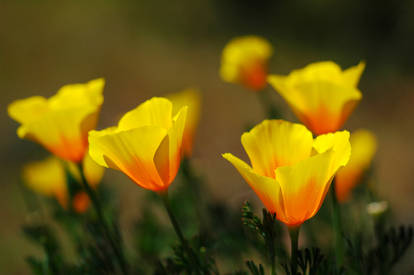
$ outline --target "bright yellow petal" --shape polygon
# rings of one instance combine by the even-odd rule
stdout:
[[[238,171],[245,180],[251,187],[255,192],[269,211],[279,216],[278,210],[282,207],[279,206],[280,198],[280,190],[279,186],[276,181],[272,178],[266,177],[256,173],[252,168],[243,161],[229,153],[221,155],[232,164]]]
[[[351,153],[351,145],[349,141],[350,135],[348,131],[341,131],[339,132],[331,133],[319,136],[314,140],[313,148],[314,148],[316,152],[320,154],[332,149],[333,151],[333,156],[331,164],[330,169],[334,174],[341,167],[346,165],[348,163]]]
[[[360,180],[362,176],[364,171],[368,168],[371,163],[376,151],[377,147],[377,141],[375,135],[371,132],[367,130],[358,130],[351,134],[350,140],[352,151],[349,162],[346,166],[339,170],[335,179],[337,196],[339,201],[345,201],[349,196],[353,188],[357,185]]]
[[[306,158],[310,156],[313,141],[311,132],[302,125],[280,120],[265,120],[250,131],[243,134],[241,140],[244,148],[250,159],[253,169],[259,174],[269,177],[274,177],[274,172],[277,167],[281,166],[290,165]]]
[[[144,188],[156,191],[164,189],[166,184],[161,179],[153,160],[156,152],[167,132],[164,128],[155,126],[144,126],[139,128],[123,131],[121,131],[111,128],[101,131],[93,131],[89,132],[89,151],[90,155],[94,161],[103,166],[120,170],[132,179],[136,183]]]
[[[280,186],[285,208],[284,211],[285,220],[281,220],[286,224],[292,226],[300,225],[305,221],[313,217],[317,212],[322,204],[330,185],[333,175],[329,170],[333,157],[333,149],[324,153],[314,156],[291,166],[280,167],[276,169],[276,180]]]
[[[34,96],[26,99],[18,100],[11,103],[8,107],[8,113],[11,118],[22,124],[35,120],[45,114],[49,109],[46,98],[39,96]]]
[[[49,99],[49,104],[51,109],[57,110],[77,108],[84,108],[98,106],[103,103],[103,98],[102,94],[105,83],[105,81],[102,77],[98,79],[92,80],[86,83],[71,84],[63,86],[56,94]]]
[[[118,126],[119,130],[127,130],[137,128],[143,126],[158,126],[167,129],[171,127],[172,109],[172,104],[167,98],[163,98],[154,97],[141,104],[136,108],[128,112],[123,116],[119,122]]]
[[[191,156],[194,138],[195,133],[197,128],[200,117],[201,107],[201,94],[199,90],[195,89],[187,89],[178,93],[166,95],[166,97],[172,102],[173,106],[173,114],[176,114],[183,106],[188,106],[188,114],[187,116],[185,130],[184,129],[183,145],[184,155]]]
[[[365,62],[361,61],[358,65],[351,67],[345,70],[344,70],[343,74],[344,82],[352,86],[357,87],[361,76],[365,68]]]

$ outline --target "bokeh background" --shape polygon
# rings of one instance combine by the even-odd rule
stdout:
[[[264,36],[274,44],[275,54],[269,66],[272,73],[285,73],[314,61],[332,60],[345,67],[357,64],[362,59],[368,63],[360,84],[364,98],[345,126],[347,129],[368,128],[377,134],[380,145],[376,159],[379,194],[391,203],[396,221],[407,224],[414,222],[414,182],[413,178],[414,134],[413,115],[414,91],[414,1],[362,1],[356,0],[338,1],[318,0],[300,1],[252,0],[168,1],[164,0],[138,1],[133,0],[49,1],[1,0],[0,5],[0,126],[2,130],[0,138],[0,274],[27,274],[28,270],[23,258],[29,254],[38,252],[22,237],[20,227],[28,218],[19,185],[21,165],[26,162],[39,159],[47,155],[39,145],[18,139],[15,133],[17,126],[7,115],[7,104],[16,99],[35,95],[52,96],[60,86],[69,83],[84,82],[97,77],[105,77],[107,84],[104,92],[105,98],[99,128],[114,124],[122,114],[150,97],[178,91],[191,86],[200,88],[203,93],[203,111],[195,145],[194,162],[208,181],[209,187],[216,197],[238,207],[242,199],[254,197],[252,192],[233,168],[220,157],[220,153],[227,152],[243,155],[239,137],[247,125],[260,122],[265,116],[256,95],[238,86],[221,82],[218,73],[221,51],[226,42],[234,36],[252,34]],[[118,172],[108,171],[104,180],[119,192],[122,213],[121,220],[126,231],[133,218],[139,214],[139,199],[145,191],[137,187]],[[410,274],[413,270],[413,248],[394,274]],[[288,119],[297,121],[278,94],[273,93],[272,97],[282,108]]]

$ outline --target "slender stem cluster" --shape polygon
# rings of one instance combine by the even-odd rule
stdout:
[[[342,266],[343,265],[344,253],[344,243],[342,237],[343,234],[342,229],[341,215],[340,210],[340,206],[336,196],[335,183],[335,179],[334,179],[331,185],[332,185],[331,189],[332,205],[332,224],[335,236],[335,247],[336,263],[338,267]]]
[[[86,179],[83,171],[83,167],[82,163],[78,163],[78,167],[81,177],[82,184],[91,201],[97,215],[99,223],[100,223],[103,229],[105,236],[109,242],[115,255],[123,274],[125,275],[128,274],[128,269],[122,250],[119,246],[115,241],[112,235],[113,235],[104,217],[101,204],[95,193],[95,190],[91,188]]]
[[[173,213],[168,200],[168,193],[166,192],[162,192],[164,193],[159,193],[167,212],[172,224],[175,231],[186,253],[194,268],[195,268],[196,274],[200,274],[198,272],[200,265],[196,255],[195,254],[189,245],[183,234],[181,229]]]

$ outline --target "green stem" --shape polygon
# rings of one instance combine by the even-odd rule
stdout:
[[[332,208],[332,224],[334,232],[335,243],[335,247],[336,263],[339,268],[343,265],[344,255],[344,245],[342,235],[343,235],[342,228],[341,215],[340,210],[340,206],[336,196],[336,192],[335,179],[332,182],[331,186]]]
[[[182,163],[182,169],[184,181],[186,185],[186,188],[190,188],[192,193],[194,206],[199,225],[199,229],[200,235],[204,235],[207,231],[207,225],[205,222],[205,218],[203,214],[204,212],[204,204],[203,197],[201,193],[201,182],[199,178],[195,174],[193,169],[191,165],[191,161],[189,157],[184,157]]]
[[[126,262],[122,251],[118,245],[112,237],[111,231],[104,217],[101,204],[94,191],[88,183],[85,177],[83,170],[83,166],[81,162],[77,164],[81,177],[82,184],[85,190],[91,201],[97,215],[98,220],[102,227],[107,239],[109,242],[116,257],[122,272],[124,275],[128,275],[128,270]]]
[[[297,227],[289,227],[289,231],[291,242],[291,267],[292,275],[296,275],[297,273],[297,268],[298,248],[298,244],[299,236],[300,226],[295,226]]]
[[[271,273],[272,275],[276,275],[276,267],[275,254],[273,250],[273,254],[271,256]]]
[[[257,92],[259,99],[260,102],[264,110],[267,117],[267,118],[272,119],[276,119],[281,117],[279,110],[276,107],[273,103],[271,99],[267,90],[263,90],[258,92]]]
[[[180,227],[173,213],[169,203],[168,200],[168,192],[166,191],[167,192],[158,193],[160,196],[162,200],[169,217],[175,231],[182,245],[190,260],[194,266],[194,271],[195,269],[198,275],[198,271],[199,264],[195,254],[194,253],[190,247],[182,232]]]

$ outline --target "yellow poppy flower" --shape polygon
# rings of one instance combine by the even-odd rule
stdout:
[[[230,41],[225,47],[222,54],[220,73],[222,79],[227,82],[236,83],[240,84],[254,91],[260,91],[265,87],[268,68],[268,59],[272,56],[273,52],[272,47],[268,41],[260,37],[254,36],[245,36],[236,38]]]
[[[349,197],[353,188],[356,186],[361,179],[364,173],[369,167],[375,154],[377,147],[377,141],[375,135],[371,132],[367,130],[358,130],[351,134],[350,139],[352,150],[349,162],[347,165],[339,170],[335,178],[335,187],[336,195],[339,201],[342,202],[346,201]]]
[[[188,108],[188,113],[186,121],[186,124],[183,136],[183,152],[187,157],[191,157],[193,145],[195,133],[197,128],[200,116],[201,106],[201,93],[196,89],[187,89],[177,93],[171,94],[164,96],[172,102],[173,106],[173,113],[177,113],[182,107],[187,106]]]
[[[365,63],[361,62],[358,65],[342,71],[338,65],[330,61],[325,62],[319,62],[311,64],[302,69],[292,71],[288,76],[276,75],[270,75],[267,80],[281,96],[285,99],[301,122],[307,126],[314,134],[319,135],[339,130],[362,97],[361,93],[357,87],[360,77],[365,67]]]
[[[99,131],[89,131],[89,152],[93,160],[102,166],[120,170],[141,187],[157,192],[161,192],[166,191],[176,175],[181,161],[183,135],[187,113],[187,107],[181,108],[176,115],[173,116],[173,107],[171,102],[165,98],[154,98],[148,100],[123,116],[116,127],[112,127]]]
[[[71,175],[80,183],[81,178],[77,166],[71,162],[65,162],[55,157],[49,157],[44,160],[30,163],[23,167],[23,180],[26,185],[35,192],[48,197],[55,197],[56,199],[63,208],[67,209],[68,205],[69,195],[67,187],[67,178],[65,169],[65,165]],[[83,161],[83,167],[85,176],[91,186],[96,188],[103,176],[104,168],[96,164],[87,154]],[[82,213],[86,211],[89,205],[89,199],[84,191],[75,194],[72,201],[72,206],[75,211],[79,213]]]
[[[276,214],[277,219],[291,227],[298,226],[315,215],[321,206],[334,176],[338,169],[347,163],[350,155],[349,133],[345,131],[327,134],[313,139],[311,132],[302,125],[280,120],[265,120],[250,131],[243,134],[240,140],[251,162],[251,166],[229,153],[223,154],[223,157],[232,163],[246,181],[253,189],[269,211]]]
[[[26,138],[37,142],[57,156],[63,159],[75,162],[81,161],[88,147],[87,136],[88,131],[95,128],[98,118],[99,111],[103,101],[102,93],[104,85],[104,79],[97,79],[84,84],[73,84],[64,86],[53,96],[48,99],[40,96],[36,96],[21,100],[15,101],[8,106],[8,110],[9,116],[21,124],[18,129],[17,133],[20,138]]]
[[[23,167],[23,180],[26,185],[35,192],[45,196],[52,197],[56,198],[59,203],[63,208],[67,208],[68,194],[65,170],[61,160],[55,157],[50,157],[45,160],[34,162],[28,164]]]

